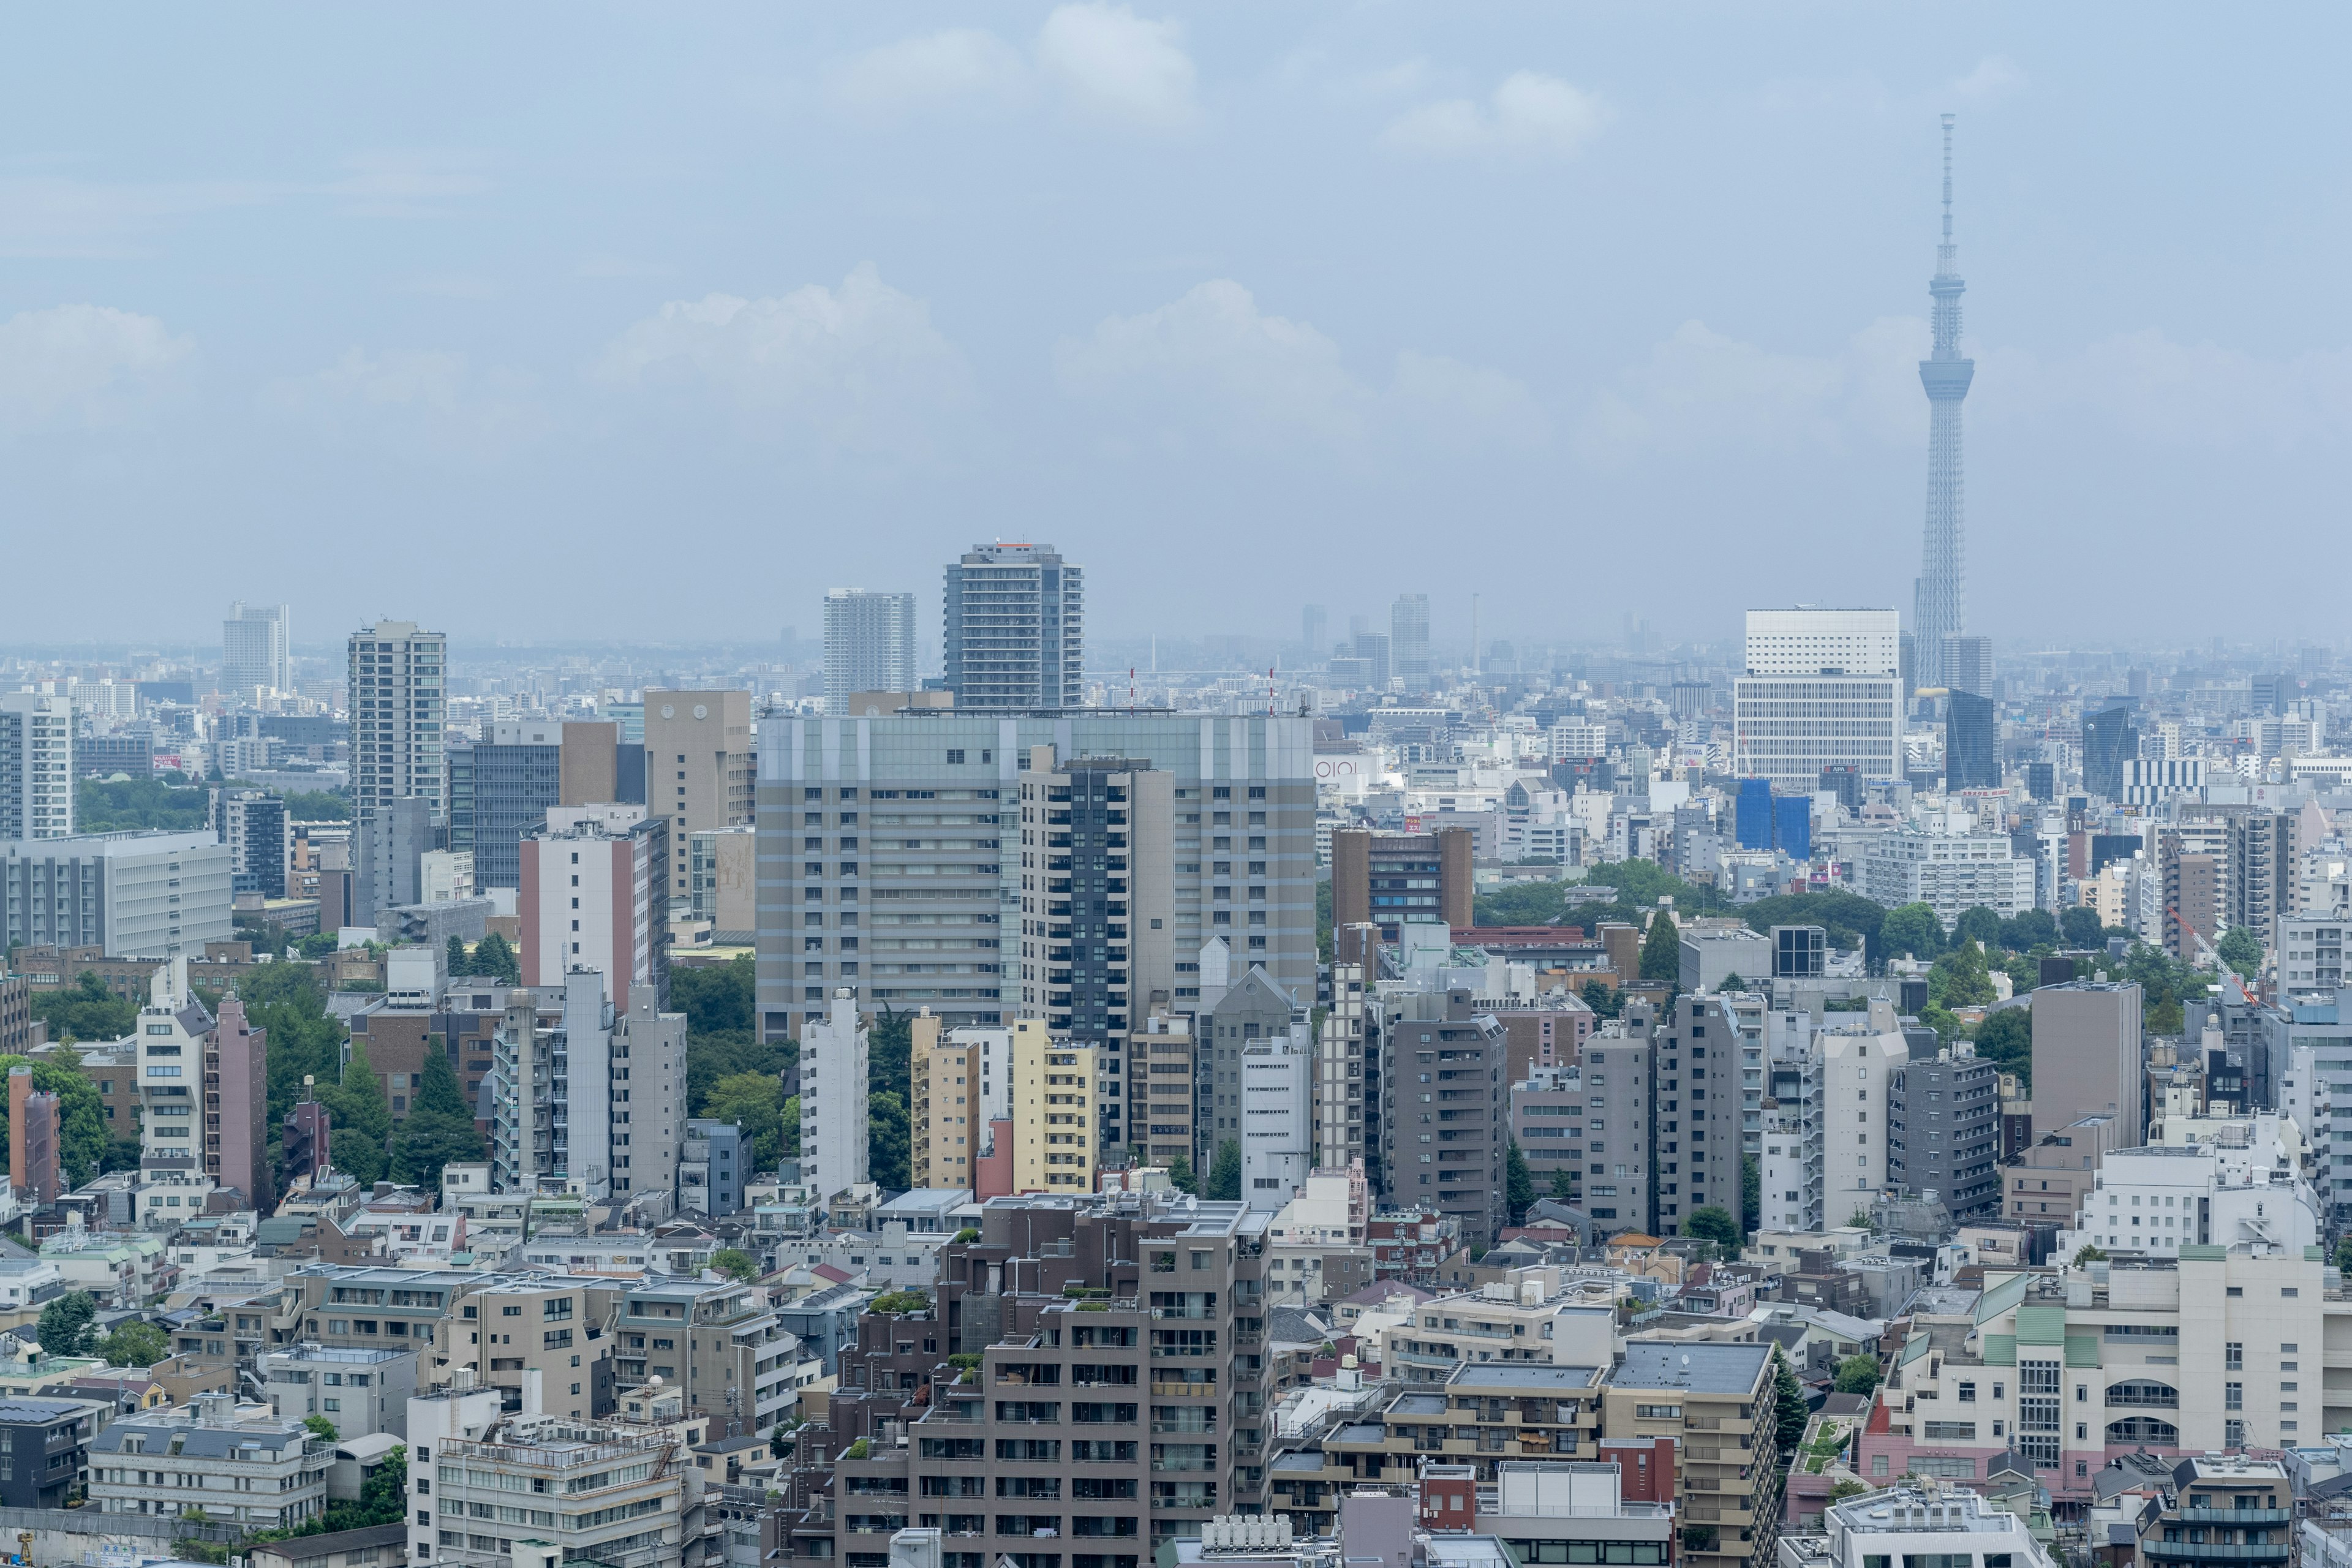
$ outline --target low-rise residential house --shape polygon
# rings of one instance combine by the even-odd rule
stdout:
[[[414,1351],[368,1350],[301,1343],[259,1353],[256,1369],[274,1410],[281,1419],[296,1421],[317,1415],[333,1424],[343,1442],[379,1434],[405,1437],[406,1403],[415,1390],[417,1357]]]
[[[163,1235],[154,1232],[68,1231],[42,1242],[41,1259],[56,1266],[68,1289],[87,1291],[102,1306],[134,1308],[172,1289],[177,1273]]]

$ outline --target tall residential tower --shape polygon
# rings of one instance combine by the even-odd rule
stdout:
[[[1961,298],[1966,286],[1957,271],[1952,229],[1951,136],[1954,116],[1943,116],[1944,156],[1942,236],[1937,273],[1931,280],[1933,345],[1930,356],[1918,366],[1931,410],[1928,476],[1921,574],[1916,589],[1914,626],[1917,666],[1915,684],[1923,688],[1946,686],[1946,640],[1966,630],[1962,405],[1973,377],[1973,361],[1960,354]]]
[[[1051,544],[1000,542],[976,546],[946,569],[944,604],[944,679],[957,709],[1020,712],[1072,709],[1082,703],[1083,570],[1066,562]]]
[[[853,588],[830,589],[824,601],[824,664],[826,711],[836,715],[848,712],[851,695],[862,692],[910,692],[917,688],[914,595],[908,593],[882,593]]]

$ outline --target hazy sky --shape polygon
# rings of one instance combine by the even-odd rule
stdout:
[[[1493,636],[1599,636],[1633,608],[1666,635],[1724,636],[1750,603],[1911,603],[1924,490],[1926,305],[1937,230],[1937,113],[1958,113],[1958,235],[1977,379],[1968,406],[1971,629],[2038,641],[2332,636],[2342,547],[2352,362],[2347,353],[2344,7],[1171,5],[48,8],[19,13],[0,71],[0,638],[211,638],[231,596],[292,601],[304,643],[386,613],[463,637],[698,638],[814,629],[827,585],[916,589],[934,617],[940,563],[976,538],[1050,538],[1089,568],[1094,633],[1294,632],[1302,601],[1328,604],[1335,632],[1409,585],[1432,592],[1438,636],[1460,636],[1476,587]]]

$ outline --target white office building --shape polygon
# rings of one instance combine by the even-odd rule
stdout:
[[[1821,1061],[1822,1199],[1824,1218],[1832,1225],[1843,1225],[1855,1211],[1867,1211],[1874,1197],[1888,1185],[1888,1087],[1893,1073],[1909,1064],[1909,1046],[1885,1005],[1880,1004],[1865,1022],[1819,1031],[1817,1037]]]
[[[1867,609],[1748,611],[1744,674],[1734,682],[1734,771],[1741,777],[1767,778],[1788,792],[1813,793],[1827,767],[1853,767],[1866,780],[1900,777],[1903,704],[1898,612]]]
[[[1947,932],[1965,910],[1981,905],[2005,919],[2037,906],[2035,862],[2014,855],[2009,837],[1995,835],[1927,833],[1906,829],[1880,836],[1866,846],[1859,859],[1857,891],[1889,909],[1915,901],[1930,904]]]
[[[73,771],[73,712],[68,697],[36,692],[0,693],[0,842],[65,837],[73,834],[75,789]]]
[[[1253,1210],[1279,1211],[1303,1185],[1314,1163],[1313,1111],[1313,1072],[1316,1056],[1302,1023],[1284,1037],[1250,1043],[1241,1051],[1243,1123],[1242,1200]]]
[[[908,593],[878,593],[852,587],[829,590],[824,602],[824,665],[826,712],[837,715],[848,712],[851,694],[861,692],[912,692],[917,687],[914,595]]]
[[[2104,1156],[2094,1187],[2084,1194],[2072,1229],[2059,1232],[2057,1255],[2069,1258],[2087,1243],[2111,1254],[2176,1259],[2184,1245],[2283,1250],[2295,1257],[2318,1245],[2324,1229],[2315,1196],[2274,1137],[2276,1118],[2270,1118],[2272,1135],[2237,1145],[2158,1145],[2114,1151]]]
[[[870,1179],[868,1089],[869,1033],[851,991],[837,989],[825,1016],[803,1025],[799,1051],[801,1153],[803,1178],[824,1200]]]
[[[205,942],[232,940],[233,879],[230,849],[209,832],[155,831],[0,843],[0,931],[7,945],[99,946],[110,956],[156,958],[202,953]]]
[[[239,601],[233,604],[223,631],[223,667],[219,684],[222,692],[251,700],[257,691],[276,693],[294,690],[290,655],[290,606],[251,605]]]

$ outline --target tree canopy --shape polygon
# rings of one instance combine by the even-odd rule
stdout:
[[[211,819],[210,794],[204,786],[176,787],[152,777],[110,781],[92,776],[80,779],[76,791],[75,831],[87,834],[144,829],[199,830],[208,826]]]
[[[159,1327],[142,1321],[132,1320],[122,1322],[98,1345],[97,1350],[110,1366],[145,1368],[167,1358],[169,1353],[168,1338]]]
[[[1641,978],[1644,981],[1673,985],[1679,984],[1681,952],[1679,929],[1672,915],[1661,909],[1652,921],[1643,943],[1640,957]]]
[[[1743,1238],[1737,1220],[1726,1208],[1711,1205],[1696,1208],[1685,1218],[1682,1234],[1688,1237],[1712,1242],[1724,1250],[1727,1257],[1736,1257]]]
[[[2263,943],[2252,929],[2238,925],[2224,931],[2215,949],[2221,960],[2242,978],[2252,980],[2260,970],[2264,955]]]
[[[1868,1394],[1874,1391],[1880,1381],[1880,1366],[1876,1357],[1866,1353],[1857,1353],[1844,1358],[1837,1366],[1833,1385],[1837,1393]]]
[[[1507,1158],[1507,1206],[1510,1222],[1516,1225],[1523,1222],[1528,1209],[1536,1200],[1537,1194],[1531,1173],[1517,1142],[1514,1138],[1508,1144]]]
[[[2032,1081],[2032,1008],[2028,1005],[2001,1008],[1987,1015],[1974,1034],[1977,1056],[1994,1063],[2000,1071],[2018,1075],[2021,1089],[2030,1095]]]
[[[1201,1194],[1203,1198],[1221,1201],[1235,1201],[1241,1197],[1242,1163],[1240,1145],[1236,1140],[1227,1139],[1219,1143],[1213,1163]]]
[[[1913,902],[1887,910],[1880,927],[1879,941],[1885,955],[1931,959],[1940,952],[1944,944],[1942,928],[1931,906],[1922,902]]]
[[[420,1081],[392,1151],[391,1173],[394,1182],[437,1189],[444,1166],[450,1163],[480,1162],[487,1157],[472,1108],[467,1106],[454,1069],[436,1037],[430,1040]]]
[[[49,1356],[83,1356],[90,1353],[94,1335],[95,1302],[89,1292],[77,1290],[54,1298],[42,1309],[34,1335],[43,1351]]]
[[[59,1164],[68,1186],[79,1187],[108,1167],[110,1140],[107,1131],[102,1104],[95,1086],[81,1073],[79,1055],[65,1047],[36,1058],[0,1054],[0,1078],[17,1066],[30,1066],[35,1090],[58,1095],[59,1118]],[[7,1145],[13,1135],[4,1095],[0,1097],[0,1145]]]
[[[34,995],[29,1005],[33,1018],[47,1023],[51,1037],[66,1041],[113,1041],[131,1034],[136,1025],[137,1004],[114,995],[95,971],[82,971],[71,984]]]
[[[329,1110],[331,1126],[331,1147],[332,1165],[366,1185],[386,1176],[392,1122],[381,1079],[371,1066],[364,1039],[356,1037],[351,1042],[350,1059],[339,1083],[319,1085],[318,1098]]]

